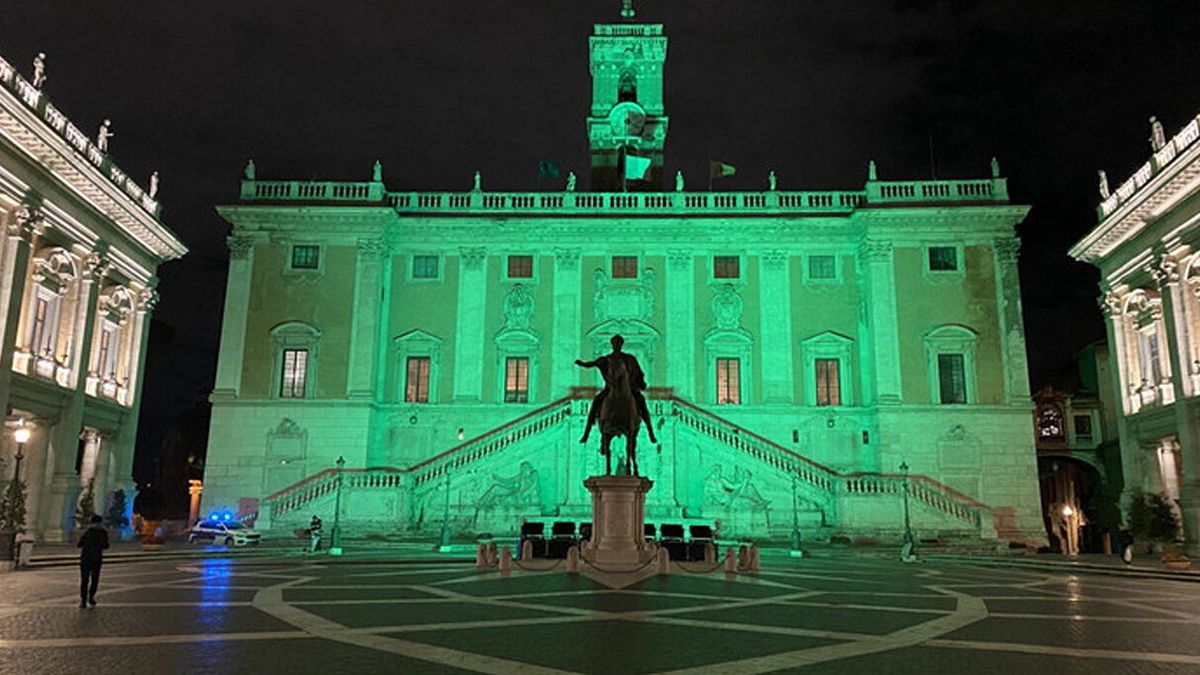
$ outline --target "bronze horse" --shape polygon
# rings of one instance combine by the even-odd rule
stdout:
[[[624,436],[626,443],[626,454],[630,475],[637,476],[636,447],[641,420],[633,390],[632,376],[629,360],[622,358],[616,358],[611,361],[607,372],[609,392],[601,404],[599,414],[598,425],[601,432],[601,453],[606,459],[606,474],[612,475],[611,446],[612,439],[618,436]]]

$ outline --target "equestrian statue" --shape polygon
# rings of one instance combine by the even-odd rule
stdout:
[[[626,443],[626,454],[630,475],[637,476],[636,450],[637,438],[641,422],[645,422],[650,441],[657,442],[643,392],[646,388],[645,376],[636,357],[622,351],[624,340],[620,334],[611,337],[612,352],[589,362],[576,360],[576,366],[599,369],[606,385],[595,397],[591,405],[581,443],[587,443],[593,424],[598,424],[601,434],[601,454],[606,458],[606,474],[612,475],[612,467],[610,445],[613,437],[624,436]]]

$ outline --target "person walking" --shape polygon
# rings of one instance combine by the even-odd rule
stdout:
[[[1118,547],[1120,556],[1124,565],[1127,566],[1132,566],[1133,556],[1134,538],[1132,534],[1125,523],[1121,523],[1118,535]]]
[[[108,532],[102,524],[102,517],[98,515],[93,515],[87,528],[76,544],[81,549],[80,558],[80,608],[97,605],[96,598],[104,550],[109,548],[109,539]]]
[[[309,552],[314,553],[320,550],[321,546],[322,526],[322,521],[318,516],[313,515],[309,527],[310,545]]]

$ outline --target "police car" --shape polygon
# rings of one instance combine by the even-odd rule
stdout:
[[[236,521],[223,521],[210,518],[211,519],[198,521],[194,527],[190,530],[188,538],[189,543],[208,542],[230,546],[258,545],[262,536],[258,532]]]

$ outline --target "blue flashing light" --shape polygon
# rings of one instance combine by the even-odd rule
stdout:
[[[218,520],[218,514],[214,512],[215,513],[210,514],[210,520],[214,521]]]
[[[228,513],[228,512],[224,514],[224,520],[229,521],[227,520],[231,520],[231,513]]]

